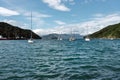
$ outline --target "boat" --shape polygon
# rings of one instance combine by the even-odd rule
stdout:
[[[31,14],[31,31],[30,40],[29,38],[28,43],[33,43],[34,42],[32,36],[32,11]]]
[[[71,32],[71,38],[70,36],[69,41],[74,41],[75,39],[75,38],[72,33],[72,29]]]
[[[8,39],[4,37],[3,38],[1,34],[0,36],[0,40],[6,40]]]
[[[34,40],[30,39],[29,38],[28,43],[33,43],[33,41]]]
[[[63,39],[58,37],[57,41],[58,40],[63,40]]]
[[[86,41],[90,41],[90,38],[86,37],[85,40]]]
[[[88,25],[87,27],[87,36],[85,37],[85,41],[90,41],[90,39],[88,35]]]
[[[115,38],[110,38],[110,40],[113,40]]]
[[[70,41],[74,41],[76,39],[74,37],[70,37],[69,40]]]
[[[59,35],[58,33],[58,37],[57,40],[63,40],[60,33]]]

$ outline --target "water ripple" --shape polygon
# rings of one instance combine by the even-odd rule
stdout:
[[[120,41],[118,40],[112,40],[114,41],[106,40],[98,40],[96,39],[89,42],[85,42],[84,40],[79,40],[71,42],[70,42],[66,40],[62,41],[52,40],[36,40],[34,44],[28,44],[26,40],[12,40],[0,41],[0,51],[0,80],[120,80]]]

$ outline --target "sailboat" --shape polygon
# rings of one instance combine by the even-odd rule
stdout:
[[[32,36],[32,11],[31,14],[31,31],[30,40],[29,38],[28,43],[33,43],[34,42]]]
[[[57,40],[64,40],[60,37],[59,36]]]
[[[69,41],[74,41],[75,39],[73,36],[72,31],[71,29],[71,38],[70,36]]]
[[[90,39],[91,38],[87,37],[86,36],[85,41],[90,41]]]
[[[74,41],[76,39],[74,37],[70,37],[69,40],[70,41]]]
[[[88,25],[87,27],[87,36],[85,37],[85,41],[90,41],[90,39],[88,35]]]
[[[57,40],[63,40],[60,33],[59,35],[58,33],[58,37]]]

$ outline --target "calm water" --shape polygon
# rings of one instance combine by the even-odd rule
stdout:
[[[87,42],[83,41],[85,40],[78,40],[73,42],[65,41],[48,40],[42,41],[44,40],[38,40],[33,44],[28,44],[26,40],[15,40],[17,41],[12,40],[0,41],[0,80],[120,80],[120,40],[96,40],[98,39]]]

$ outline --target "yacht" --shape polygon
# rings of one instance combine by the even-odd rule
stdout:
[[[34,42],[32,36],[32,11],[31,14],[31,31],[30,40],[29,38],[28,43],[33,43]]]
[[[85,41],[90,41],[90,39],[88,35],[88,25],[87,27],[87,36],[85,37]]]

